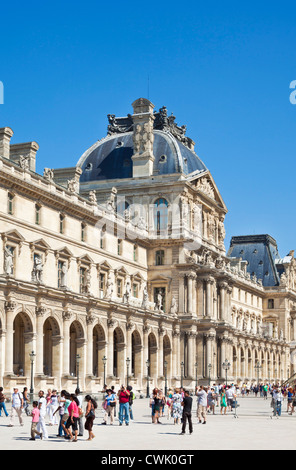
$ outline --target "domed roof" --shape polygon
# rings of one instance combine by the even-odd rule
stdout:
[[[80,179],[80,183],[94,181],[114,179],[132,178],[133,170],[133,164],[132,157],[134,153],[133,144],[133,132],[125,132],[110,135],[96,143],[82,155],[77,165],[83,170]],[[193,150],[187,147],[170,133],[166,131],[158,130],[154,129],[153,155],[155,159],[153,165],[153,175],[164,175],[180,173],[187,175],[199,171],[207,171],[206,167]]]

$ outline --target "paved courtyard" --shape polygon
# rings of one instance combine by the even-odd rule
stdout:
[[[208,415],[206,425],[197,424],[196,411],[196,399],[194,399],[194,431],[192,435],[179,435],[182,426],[175,426],[172,419],[165,417],[161,418],[162,424],[151,424],[150,410],[147,399],[136,399],[133,406],[135,419],[128,427],[124,425],[120,427],[116,418],[114,425],[101,426],[103,410],[98,409],[94,427],[95,440],[87,442],[88,433],[79,438],[79,443],[73,443],[57,437],[57,426],[48,426],[49,440],[29,441],[30,434],[31,418],[24,415],[24,426],[20,426],[16,418],[14,427],[8,427],[9,419],[2,415],[0,419],[0,450],[84,450],[88,449],[109,451],[116,450],[177,450],[181,451],[200,450],[269,450],[296,450],[295,430],[296,426],[296,413],[292,417],[286,413],[287,401],[284,401],[282,417],[278,419],[271,419],[270,399],[264,401],[263,398],[246,397],[240,399],[236,419],[233,412],[221,417],[217,406],[217,415]],[[8,405],[8,413],[11,407]]]

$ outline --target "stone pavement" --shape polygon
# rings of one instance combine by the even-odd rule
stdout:
[[[233,412],[221,417],[218,406],[216,409],[217,415],[208,415],[206,425],[197,424],[196,412],[196,401],[194,397],[193,418],[194,430],[192,435],[179,435],[182,426],[175,426],[172,419],[166,417],[161,418],[162,424],[151,424],[150,410],[147,399],[137,399],[134,403],[133,410],[135,419],[128,427],[124,425],[120,427],[116,418],[114,425],[101,426],[103,411],[99,407],[93,430],[96,437],[93,441],[86,441],[88,434],[85,430],[84,437],[79,437],[79,442],[73,443],[57,437],[57,426],[48,426],[49,440],[43,440],[29,441],[30,435],[31,418],[24,415],[24,426],[20,426],[16,417],[14,427],[8,427],[9,419],[2,415],[0,419],[0,450],[102,450],[106,451],[119,450],[179,450],[183,451],[202,450],[296,450],[296,441],[294,432],[296,425],[296,412],[292,417],[286,413],[287,401],[284,401],[282,417],[278,419],[271,419],[270,398],[266,401],[262,398],[246,397],[240,399],[236,420]],[[10,409],[8,404],[8,413]]]

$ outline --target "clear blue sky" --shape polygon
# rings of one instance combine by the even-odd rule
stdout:
[[[281,256],[296,247],[295,188],[295,146],[296,106],[289,102],[290,82],[296,79],[296,26],[294,2],[254,1],[245,2],[191,1],[107,2],[87,1],[83,2],[7,2],[2,6],[0,35],[1,45],[0,78],[4,85],[4,105],[0,105],[0,127],[9,126],[14,130],[13,143],[35,140],[39,145],[37,171],[42,173],[44,167],[58,168],[75,165],[83,152],[97,140],[106,135],[107,113],[123,116],[132,111],[131,102],[140,97],[148,97],[148,75],[149,79],[149,98],[158,110],[164,104],[174,114],[179,125],[187,124],[187,135],[196,141],[196,151],[211,172],[229,211],[226,217],[226,249],[232,235],[268,233],[276,238]]]

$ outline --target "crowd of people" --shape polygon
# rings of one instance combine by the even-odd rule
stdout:
[[[217,408],[221,415],[225,415],[229,412],[236,411],[238,405],[238,398],[243,398],[251,394],[255,397],[271,398],[272,417],[280,418],[285,397],[287,401],[287,407],[286,412],[291,415],[295,412],[296,402],[296,386],[269,384],[254,384],[249,387],[245,384],[239,387],[234,384],[214,384],[210,386],[199,385],[194,392],[181,388],[169,389],[166,394],[160,388],[154,388],[150,396],[149,404],[153,424],[162,424],[161,418],[173,419],[174,425],[182,425],[181,434],[185,434],[187,422],[189,426],[189,434],[193,432],[192,416],[193,399],[196,398],[196,414],[198,424],[207,424],[207,416],[211,414],[215,415]],[[40,439],[48,439],[48,426],[57,426],[57,437],[65,439],[71,442],[77,442],[79,436],[84,436],[84,430],[88,432],[88,442],[95,438],[93,427],[99,400],[88,394],[84,398],[78,388],[73,394],[63,389],[59,394],[56,390],[48,390],[46,394],[40,389],[37,400],[32,401],[32,410],[27,387],[21,393],[18,388],[14,389],[11,398],[11,411],[9,416],[5,403],[7,397],[2,393],[4,388],[0,387],[0,415],[4,412],[5,416],[10,418],[8,426],[13,426],[17,417],[21,426],[24,424],[23,419],[24,414],[31,417],[31,435],[30,440],[35,440],[37,435]],[[118,420],[119,426],[128,425],[134,420],[133,413],[133,404],[135,397],[132,387],[122,385],[116,393],[114,386],[110,388],[104,387],[102,398],[103,418],[102,425],[114,424],[118,406]]]

